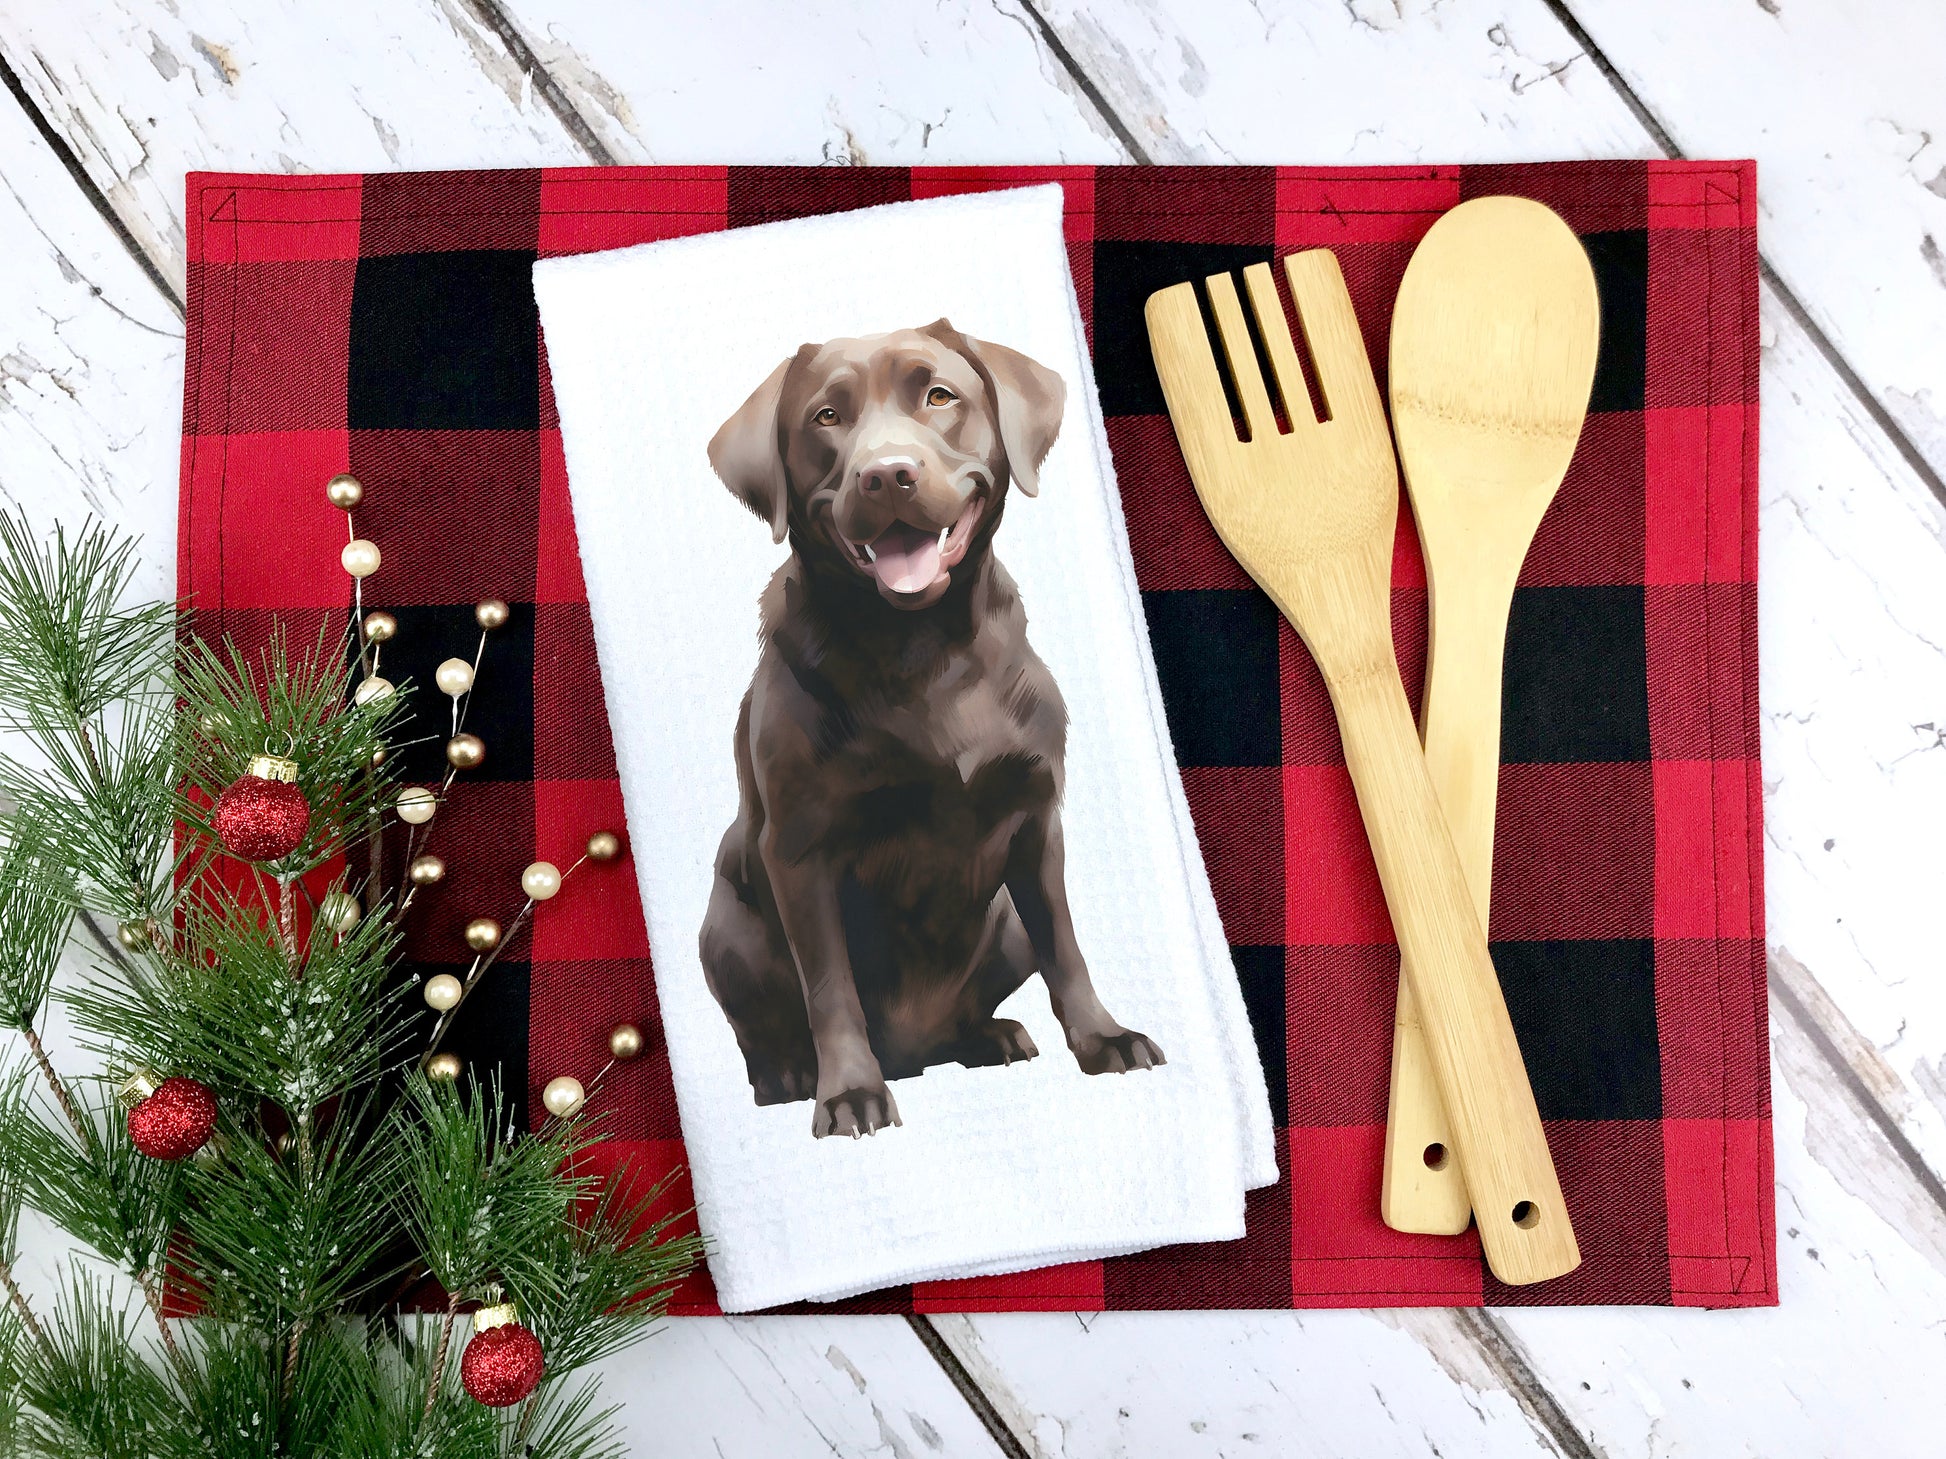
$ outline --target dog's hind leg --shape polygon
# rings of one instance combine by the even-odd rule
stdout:
[[[718,855],[716,876],[699,944],[706,983],[730,1022],[744,1059],[755,1102],[760,1106],[811,1099],[816,1087],[816,1058],[796,971],[780,928],[771,925],[757,905],[753,888],[742,875],[740,827],[733,827]]]
[[[1038,1050],[1027,1030],[1017,1021],[995,1016],[995,1009],[1036,971],[1037,966],[1030,940],[1004,887],[996,896],[991,913],[995,921],[983,959],[970,982],[971,1011],[953,1042],[941,1051],[935,1063],[950,1059],[970,1068],[1022,1062],[1038,1056]]]

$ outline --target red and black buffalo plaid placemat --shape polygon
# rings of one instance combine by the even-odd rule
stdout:
[[[369,488],[357,525],[385,554],[367,593],[400,618],[387,669],[426,685],[438,660],[471,647],[471,604],[492,595],[514,603],[513,623],[491,641],[471,722],[491,751],[483,771],[463,779],[432,840],[453,869],[415,914],[409,950],[423,967],[464,969],[463,921],[514,909],[519,869],[535,855],[562,861],[622,811],[529,271],[533,259],[946,192],[1058,180],[1067,192],[1067,234],[1178,758],[1271,1085],[1285,1179],[1250,1198],[1246,1239],[991,1279],[919,1284],[840,1304],[864,1311],[1533,1303],[1774,1304],[1776,1292],[1762,917],[1755,590],[1758,363],[1754,171],[1749,163],[1631,162],[1456,168],[613,169],[355,177],[191,176],[188,185],[189,310],[179,577],[205,628],[259,641],[272,615],[344,609],[343,517],[323,501],[324,479],[348,468]],[[1549,202],[1582,234],[1601,284],[1602,341],[1590,415],[1573,467],[1526,563],[1509,637],[1491,940],[1585,1256],[1578,1272],[1538,1287],[1504,1288],[1484,1270],[1476,1240],[1391,1233],[1377,1216],[1397,953],[1320,679],[1291,631],[1216,541],[1193,496],[1151,366],[1141,305],[1158,286],[1317,245],[1337,250],[1382,378],[1391,301],[1413,245],[1441,212],[1467,197],[1509,191]],[[535,1102],[547,1077],[595,1072],[609,1026],[628,1018],[649,1030],[650,1052],[609,1079],[617,1154],[664,1171],[683,1156],[631,866],[584,869],[464,1010],[455,1045]],[[1402,512],[1393,597],[1403,671],[1415,693],[1424,659],[1425,587],[1409,514]],[[714,1311],[702,1275],[681,1293],[676,1311]],[[413,770],[433,779],[436,738]]]

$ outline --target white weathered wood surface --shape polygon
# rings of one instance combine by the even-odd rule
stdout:
[[[952,1317],[931,1325],[955,1372],[897,1319],[686,1320],[609,1370],[638,1453],[1426,1454],[1936,1454],[1935,1393],[1946,1356],[1946,995],[1930,928],[1946,787],[1946,524],[1937,471],[1946,461],[1946,115],[1937,77],[1946,17],[1926,0],[1211,0],[967,0],[614,6],[595,0],[344,0],[328,7],[221,0],[0,0],[0,52],[26,100],[78,160],[73,178],[13,97],[0,97],[0,242],[11,271],[0,301],[0,492],[47,521],[100,512],[148,536],[148,587],[170,582],[181,359],[181,175],[191,167],[334,170],[618,161],[1415,161],[1684,153],[1759,157],[1765,293],[1762,663],[1782,1308],[1734,1314],[1641,1310]],[[949,1380],[975,1385],[997,1439]]]

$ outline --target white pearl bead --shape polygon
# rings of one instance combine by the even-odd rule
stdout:
[[[340,889],[327,894],[320,902],[318,908],[318,921],[331,932],[348,933],[357,926],[361,913],[359,901],[355,896]]]
[[[450,974],[438,974],[427,980],[422,991],[424,1000],[430,1008],[443,1012],[457,1005],[463,993],[463,986],[458,978]]]
[[[409,824],[418,825],[430,820],[436,809],[436,798],[430,790],[421,786],[412,786],[401,791],[395,808],[401,820]]]
[[[376,572],[381,565],[382,557],[379,547],[368,539],[354,539],[346,544],[341,553],[341,564],[349,575],[356,578],[365,578]]]
[[[570,1116],[579,1110],[585,1102],[586,1094],[580,1082],[571,1076],[560,1076],[548,1082],[543,1091],[543,1103],[551,1114],[564,1118]]]
[[[455,656],[442,662],[435,671],[435,681],[439,689],[450,696],[457,697],[469,691],[474,683],[474,671],[468,662]]]
[[[559,891],[561,884],[561,873],[554,864],[544,861],[537,861],[526,868],[522,876],[522,886],[528,897],[537,902],[550,899]]]
[[[354,690],[353,701],[356,706],[365,706],[394,693],[395,687],[391,680],[379,675],[372,675],[361,681]]]

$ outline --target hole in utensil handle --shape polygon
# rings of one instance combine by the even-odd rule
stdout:
[[[1426,1146],[1423,1155],[1424,1165],[1435,1171],[1441,1171],[1446,1168],[1449,1160],[1449,1152],[1443,1144],[1435,1142]]]
[[[1539,1225],[1540,1213],[1538,1206],[1532,1201],[1520,1200],[1512,1207],[1511,1218],[1514,1225],[1525,1230],[1530,1230]]]

